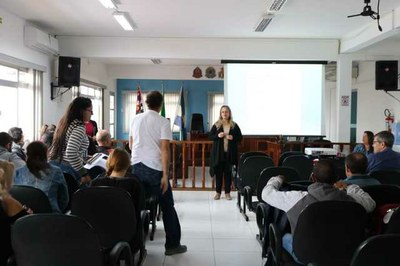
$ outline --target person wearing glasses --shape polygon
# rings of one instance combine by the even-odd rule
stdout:
[[[373,144],[374,153],[369,155],[368,156],[368,165],[367,172],[369,173],[374,171],[385,170],[396,170],[400,169],[400,153],[393,151],[392,149],[394,142],[394,136],[391,132],[387,131],[381,131],[375,135],[374,139]]]
[[[84,161],[87,156],[87,152],[89,145],[89,140],[86,134],[85,123],[86,121],[90,121],[93,111],[92,103],[89,98],[81,97],[76,97],[70,104],[63,116],[59,121],[52,145],[50,148],[50,154],[49,159],[58,166],[65,172],[68,167],[73,169],[75,172],[79,173],[81,183],[86,184],[91,180],[85,168],[83,167],[85,163]]]

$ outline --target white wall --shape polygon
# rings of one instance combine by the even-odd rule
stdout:
[[[107,69],[108,69],[109,78],[114,79],[122,78],[131,79],[149,79],[182,80],[220,80],[218,77],[218,73],[223,66],[221,65],[213,65],[216,71],[217,76],[212,79],[205,77],[205,71],[210,66],[198,66],[202,71],[203,77],[198,79],[192,77],[193,71],[197,66],[187,66],[165,65],[109,65]]]
[[[369,61],[371,62],[360,62],[359,66],[360,74],[353,86],[353,88],[358,90],[358,99],[357,122],[357,141],[360,142],[362,138],[362,135],[365,130],[369,130],[376,133],[385,129],[385,121],[384,110],[389,109],[395,117],[395,121],[400,121],[400,103],[388,95],[383,91],[379,91],[375,90],[375,62]],[[400,92],[390,92],[396,97],[400,99]]]

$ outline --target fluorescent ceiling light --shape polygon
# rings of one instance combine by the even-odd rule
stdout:
[[[116,7],[117,2],[113,0],[99,0],[102,5],[106,8],[108,8],[117,9],[117,5]]]
[[[113,13],[114,18],[115,18],[120,25],[121,25],[124,30],[129,31],[133,31],[134,29],[134,24],[131,18],[130,17],[129,13],[125,12],[120,12],[118,11]]]
[[[263,32],[268,25],[269,25],[272,20],[274,16],[273,14],[268,14],[264,16],[263,16],[256,27],[254,31],[257,32]]]
[[[288,0],[274,0],[273,4],[272,2],[270,9],[268,10],[271,11],[275,12],[280,10],[286,2]]]

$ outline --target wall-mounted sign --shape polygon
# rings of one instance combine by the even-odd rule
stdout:
[[[350,96],[341,96],[341,106],[349,106],[350,104]]]

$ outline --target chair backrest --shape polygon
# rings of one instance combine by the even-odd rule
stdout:
[[[96,179],[94,178],[105,176],[106,171],[107,170],[100,166],[94,166],[90,169],[88,169],[88,174],[92,179]]]
[[[295,155],[306,155],[303,152],[299,151],[286,151],[288,152],[284,152],[280,155],[279,159],[278,166],[281,166],[283,162],[287,157]]]
[[[363,190],[369,194],[374,200],[376,202],[376,206],[379,206],[384,204],[395,203],[400,203],[400,187],[393,185],[388,185],[380,184],[382,185],[377,185],[367,186],[363,187]]]
[[[263,169],[274,166],[274,164],[271,158],[270,157],[262,156],[253,156],[246,158],[244,162],[240,171],[240,177],[239,186],[242,188],[246,186],[250,187],[255,191],[257,187],[258,180]]]
[[[287,167],[281,167],[270,167],[263,169],[260,175],[257,186],[257,197],[259,202],[264,202],[261,197],[261,194],[263,189],[266,185],[269,179],[272,177],[276,176],[281,175],[285,176],[286,180],[297,180],[299,179],[297,171],[291,168]]]
[[[203,115],[200,113],[193,113],[192,115],[191,122],[190,131],[197,131],[198,133],[202,133],[204,132]]]
[[[349,264],[353,254],[359,244],[363,241],[364,237],[366,214],[365,209],[359,204],[355,202],[339,201],[320,201],[308,205],[300,214],[293,236],[293,249],[295,254],[300,261],[306,264],[310,263],[323,265],[329,263],[329,265],[342,265]]]
[[[72,265],[76,266],[97,265],[103,265],[102,257],[99,240],[96,235],[92,227],[84,220],[75,216],[59,214],[36,214],[23,217],[17,220],[13,225],[11,234],[12,244],[16,260],[17,266],[53,265],[64,266]]]
[[[381,171],[376,171],[369,173],[369,175],[377,179],[381,184],[385,184],[400,185],[400,170],[379,170]]]
[[[398,248],[400,244],[400,234],[389,234],[385,235],[380,235],[374,236],[369,238],[359,245],[353,256],[350,266],[373,266],[377,265],[394,266],[400,265],[400,257],[398,254]]]
[[[79,189],[79,185],[75,178],[71,174],[67,173],[64,172],[64,178],[67,184],[69,198],[69,202],[67,208],[66,206],[66,210],[70,210],[72,198],[73,194]]]
[[[244,162],[248,157],[255,156],[262,156],[269,157],[266,153],[257,151],[253,151],[249,152],[246,152],[241,155],[239,159],[237,169],[238,167],[238,171],[239,177],[241,173],[240,172]]]
[[[130,242],[135,237],[137,229],[137,223],[135,213],[135,208],[131,198],[128,192],[120,188],[114,187],[100,187],[92,187],[78,190],[72,197],[71,212],[72,214],[83,218],[91,224],[99,237],[102,247],[108,248],[113,247],[119,241]]]
[[[282,166],[289,167],[290,167],[296,170],[299,174],[299,179],[297,180],[309,180],[310,178],[311,173],[313,169],[313,161],[308,157],[304,155],[293,155],[288,157],[283,161]],[[293,181],[298,181],[296,180],[290,180]]]
[[[393,212],[387,225],[385,229],[385,234],[400,234],[400,208],[396,208]]]
[[[27,206],[32,209],[33,213],[52,213],[52,209],[47,196],[43,191],[37,188],[29,186],[21,185],[13,185],[9,191],[10,195],[20,202],[22,204]]]

